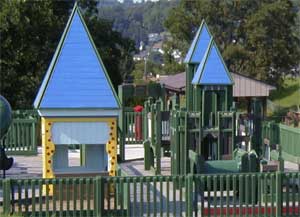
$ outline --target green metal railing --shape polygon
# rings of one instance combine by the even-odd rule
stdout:
[[[27,216],[131,216],[289,216],[299,216],[300,196],[299,192],[300,182],[300,173],[287,173],[277,172],[275,173],[261,173],[202,175],[171,176],[125,177],[111,177],[40,179],[14,180],[10,179],[0,180],[0,214],[17,213]],[[53,194],[50,194],[48,187],[53,188]]]
[[[5,147],[8,154],[23,155],[33,155],[37,154],[37,145],[39,136],[38,119],[36,118],[31,117],[27,118],[23,118],[21,119],[17,118],[13,118],[11,125],[8,132],[2,140],[1,143],[6,146]]]

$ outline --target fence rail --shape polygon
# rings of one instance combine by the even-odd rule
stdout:
[[[71,215],[76,216],[230,216],[299,216],[300,196],[299,192],[300,182],[300,173],[286,173],[279,172],[275,173],[222,174],[212,175],[199,174],[197,175],[177,176],[121,177],[110,177],[43,179],[14,180],[10,179],[0,180],[0,214],[20,213],[26,216],[46,215],[67,216]],[[49,188],[53,189],[52,195]]]

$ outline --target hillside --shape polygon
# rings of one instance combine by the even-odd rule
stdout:
[[[113,22],[113,27],[115,31],[121,32],[124,37],[132,38],[138,47],[142,40],[147,46],[148,40],[148,34],[153,33],[158,33],[162,32],[166,30],[163,24],[167,16],[169,11],[178,4],[178,1],[160,1],[158,2],[148,2],[137,4],[125,4],[117,3],[110,5],[104,5],[98,4],[98,16],[109,20]]]

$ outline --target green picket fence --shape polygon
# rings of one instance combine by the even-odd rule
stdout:
[[[7,154],[16,155],[33,155],[37,154],[37,146],[39,139],[39,120],[38,115],[36,111],[30,110],[18,110],[13,112],[13,117],[11,125],[7,133],[2,141],[0,141],[2,145],[5,145],[6,150]]]
[[[279,172],[275,173],[224,174],[212,175],[201,174],[197,175],[177,176],[126,177],[111,177],[40,179],[12,180],[13,179],[0,180],[0,214],[17,213],[27,216],[141,216],[271,216],[299,216],[300,194],[299,195],[300,173],[284,173]],[[48,187],[53,188],[53,195],[49,193]]]

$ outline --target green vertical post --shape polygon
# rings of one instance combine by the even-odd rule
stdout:
[[[11,210],[11,180],[9,179],[4,179],[3,182],[3,213],[9,215]]]
[[[146,170],[150,170],[151,165],[150,164],[150,144],[149,140],[147,140],[143,143],[144,149],[144,169]]]
[[[34,153],[37,153],[37,143],[36,128],[36,124],[37,120],[35,118],[34,121],[32,123],[32,136],[31,134],[32,139],[31,140],[32,144],[31,146],[33,152],[34,150]]]
[[[120,140],[120,145],[119,143],[120,149],[120,157],[121,161],[124,161],[125,159],[125,125],[125,121],[124,104],[124,100],[123,85],[119,85],[118,88],[118,94],[121,104],[121,111],[119,121],[119,126],[120,132],[118,136],[119,136]]]
[[[99,217],[103,216],[104,206],[104,190],[103,181],[103,177],[99,176],[97,176],[95,180],[96,190],[96,192],[94,192],[95,202],[95,213],[97,217]]]
[[[221,158],[221,131],[220,120],[220,116],[221,116],[220,112],[217,112],[217,118],[218,126],[217,124],[218,128],[218,138],[217,151],[217,155],[218,155],[217,159],[220,160]]]
[[[185,191],[186,199],[186,213],[188,217],[194,216],[193,215],[193,191],[194,193],[193,184],[193,176],[192,174],[188,174],[186,177],[185,181],[186,185],[186,193]]]
[[[156,149],[155,147],[156,155],[156,175],[161,173],[161,147],[162,133],[162,129],[161,112],[161,102],[162,101],[158,100],[156,102],[156,110],[155,108],[156,116],[155,120],[156,130],[156,139],[155,143]]]
[[[202,103],[202,110],[201,108],[202,116],[202,120],[201,118],[202,122],[201,128],[204,127],[205,113],[205,97],[206,91],[204,90],[202,90],[202,101],[201,99]]]
[[[167,95],[166,93],[165,84],[162,84],[161,89],[161,98],[162,104],[161,106],[163,107],[161,107],[163,111],[166,111],[167,109],[167,102],[166,95]]]
[[[278,171],[276,173],[276,217],[281,217],[282,215],[282,204],[283,200],[282,199],[283,196],[282,191],[282,172]]]
[[[186,67],[186,107],[187,111],[191,111],[193,107],[193,88],[191,82],[193,78],[194,72],[194,66],[192,64],[188,64]]]

